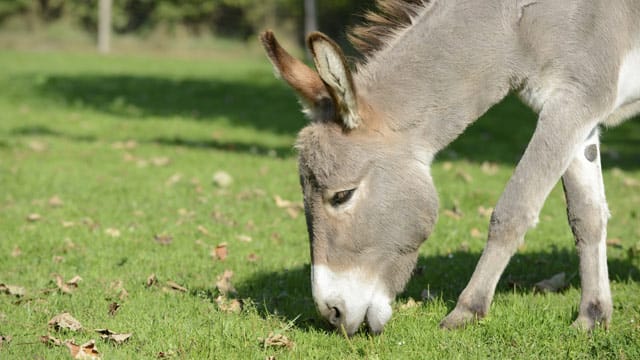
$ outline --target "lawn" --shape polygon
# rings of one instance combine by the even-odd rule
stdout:
[[[526,241],[503,275],[489,317],[473,327],[454,331],[439,331],[437,324],[452,307],[474,268],[486,238],[489,210],[498,198],[535,125],[535,116],[512,97],[495,107],[438,157],[431,169],[440,195],[440,218],[433,234],[422,247],[415,276],[394,304],[394,316],[381,336],[370,336],[364,330],[349,340],[331,330],[315,312],[310,291],[308,242],[304,218],[298,206],[301,201],[293,144],[296,133],[305,123],[293,94],[274,78],[268,60],[252,55],[181,57],[115,55],[104,57],[87,53],[1,51],[0,62],[0,285],[0,359],[70,358],[68,347],[42,343],[42,335],[81,344],[94,339],[98,350],[106,359],[160,358],[263,359],[271,357],[303,359],[510,358],[640,358],[640,148],[640,120],[603,131],[603,164],[611,213],[608,254],[615,310],[611,328],[587,334],[568,327],[577,313],[580,288],[574,242],[566,221],[564,200],[560,186],[552,192],[541,215],[539,225],[528,233]],[[533,284],[563,271],[570,281],[567,289],[558,293],[535,294]],[[47,325],[54,316],[68,311],[83,327],[77,331]],[[122,343],[101,337],[94,329],[106,329],[132,336]],[[216,182],[222,172],[232,177],[229,185]],[[426,288],[435,298],[420,298]]]

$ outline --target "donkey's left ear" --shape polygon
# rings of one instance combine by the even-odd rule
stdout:
[[[340,47],[335,42],[325,35],[319,32],[312,32],[307,39],[307,44],[312,54],[316,68],[321,78],[328,90],[332,98],[339,116],[344,126],[348,129],[354,129],[360,125],[361,121],[358,109],[356,90],[354,86],[351,71],[348,65],[345,57]]]

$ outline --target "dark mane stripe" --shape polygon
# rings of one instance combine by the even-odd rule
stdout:
[[[417,17],[429,2],[428,0],[376,0],[377,11],[371,11],[367,12],[363,15],[364,23],[353,28],[349,32],[348,36],[349,40],[356,49],[365,56],[369,56],[376,51],[382,48],[386,43],[390,39],[400,30],[410,26],[413,18]]]

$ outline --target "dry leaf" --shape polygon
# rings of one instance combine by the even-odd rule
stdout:
[[[131,150],[137,147],[138,143],[134,140],[128,140],[124,142],[120,141],[119,141],[112,143],[111,147],[116,150],[120,150],[124,149]]]
[[[70,313],[67,312],[54,316],[47,324],[52,327],[57,331],[63,329],[67,329],[73,331],[77,331],[83,328],[79,321],[74,318]]]
[[[175,290],[181,292],[185,292],[189,291],[184,287],[180,285],[173,281],[170,280],[165,283],[169,286],[170,289]]]
[[[212,180],[214,184],[222,188],[223,188],[227,187],[231,185],[233,181],[233,179],[230,174],[224,171],[217,171],[213,176]]]
[[[119,303],[115,302],[111,302],[109,305],[108,310],[108,314],[111,316],[115,316],[117,312],[121,306]]]
[[[12,251],[11,254],[12,257],[17,257],[21,255],[22,253],[22,252],[20,248],[21,247],[15,246]]]
[[[447,161],[446,161],[442,163],[442,166],[443,170],[448,171],[452,169],[453,168],[453,164],[451,162]]]
[[[173,239],[173,237],[169,235],[165,234],[156,234],[158,235],[154,235],[154,237],[155,241],[162,245],[168,245],[172,243]]]
[[[467,183],[471,183],[473,181],[473,177],[468,173],[465,171],[461,169],[458,169],[456,173],[456,175],[462,179]]]
[[[451,218],[456,220],[460,220],[462,217],[462,213],[457,209],[445,209],[444,211],[444,215]]]
[[[28,215],[26,219],[30,222],[34,222],[38,221],[42,219],[41,215],[37,213],[32,213]]]
[[[483,206],[479,206],[477,210],[479,215],[483,217],[489,218],[492,214],[493,213],[493,209],[492,207],[488,207],[486,208]]]
[[[117,344],[121,344],[125,341],[132,336],[132,333],[118,334],[108,329],[95,329],[94,331],[98,333],[102,339],[110,341],[112,341]]]
[[[38,140],[32,140],[27,143],[28,147],[32,150],[36,152],[43,152],[47,150],[49,145],[45,142]]]
[[[548,279],[543,280],[539,282],[534,285],[534,292],[544,293],[553,292],[558,292],[563,290],[568,287],[568,282],[564,272],[557,274]]]
[[[486,161],[481,164],[481,171],[484,173],[488,175],[495,175],[498,171],[498,166],[496,163],[490,162],[486,162]]]
[[[151,160],[151,162],[154,166],[161,167],[170,164],[171,160],[167,157],[153,157]]]
[[[77,289],[79,281],[83,280],[82,279],[81,277],[77,275],[75,276],[71,279],[66,282],[64,282],[63,278],[58,274],[53,274],[56,284],[58,288],[62,293],[70,294],[74,291],[73,290]]]
[[[197,229],[201,234],[205,235],[209,235],[209,230],[205,227],[203,225],[199,225],[198,224]]]
[[[606,244],[609,246],[619,248],[623,248],[621,239],[617,238],[609,238],[611,239],[607,239]]]
[[[119,230],[114,228],[107,228],[106,230],[105,228],[105,233],[110,236],[115,238],[120,237],[121,234]]]
[[[284,335],[279,333],[270,332],[266,339],[261,339],[264,348],[271,347],[285,347],[291,349],[295,344]]]
[[[254,262],[260,259],[260,257],[254,253],[249,253],[251,254],[247,255],[247,260],[250,262]]]
[[[95,340],[91,340],[85,344],[79,345],[75,344],[74,341],[69,341],[69,340],[64,343],[70,351],[71,355],[73,359],[101,359],[101,354],[97,350],[95,344]]]
[[[64,228],[68,228],[72,227],[76,225],[75,222],[71,221],[62,221],[61,223],[63,227]]]
[[[64,343],[60,340],[56,338],[49,335],[45,335],[40,337],[40,341],[46,345],[51,346],[62,346],[63,344]]]
[[[168,186],[172,186],[181,181],[183,177],[183,175],[179,173],[177,173],[173,175],[164,183]]]
[[[0,294],[5,294],[12,295],[17,297],[21,297],[25,295],[26,292],[24,287],[0,283]]]
[[[146,286],[147,288],[157,284],[159,282],[155,273],[151,273],[153,274],[149,275],[146,281]]]
[[[474,228],[471,229],[470,234],[471,236],[475,238],[479,238],[484,237],[483,233],[478,229],[474,227]]]
[[[225,242],[219,244],[213,249],[212,253],[212,257],[219,260],[224,261],[228,255],[228,252],[227,243]]]
[[[242,312],[242,302],[236,299],[227,299],[224,295],[220,295],[214,299],[219,309],[224,312],[232,313],[236,314]]]
[[[468,252],[470,247],[469,243],[466,241],[464,241],[459,245],[458,250],[462,252]]]
[[[236,238],[238,241],[246,243],[252,242],[252,238],[250,236],[242,234],[238,235],[237,234]]]
[[[277,208],[284,208],[290,217],[294,219],[298,217],[300,212],[304,209],[304,205],[300,202],[294,202],[287,200],[282,199],[278,194],[274,198]]]
[[[400,305],[400,308],[401,310],[405,310],[411,308],[422,306],[422,302],[420,301],[416,301],[412,298],[410,296],[406,303]]]
[[[234,287],[231,282],[231,278],[232,278],[234,274],[232,270],[225,270],[222,274],[217,277],[216,287],[221,294],[236,293],[236,289]]]
[[[48,200],[48,204],[52,207],[61,207],[64,203],[58,195],[55,195]]]

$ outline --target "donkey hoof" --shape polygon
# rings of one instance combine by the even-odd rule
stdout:
[[[440,328],[450,330],[464,327],[467,325],[477,321],[478,315],[466,309],[455,308],[452,312],[447,315],[440,323]]]
[[[601,319],[598,321],[591,318],[587,316],[578,316],[571,326],[575,328],[580,330],[589,332],[595,329],[598,325],[602,326],[607,331],[609,327],[609,319]]]

